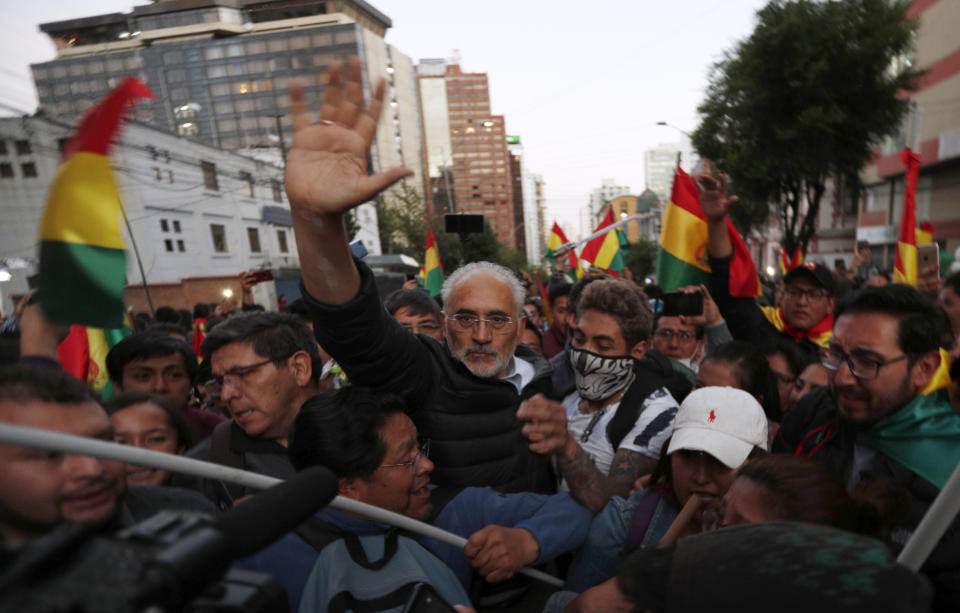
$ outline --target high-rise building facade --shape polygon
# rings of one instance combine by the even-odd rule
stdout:
[[[488,78],[485,73],[464,73],[458,65],[439,60],[422,60],[419,66],[419,78],[423,117],[424,165],[428,174],[426,193],[429,212],[433,215],[449,212],[483,214],[501,243],[516,249],[518,226],[510,167],[510,157],[507,147],[504,116],[491,114]]]
[[[540,213],[537,192],[536,176],[530,172],[523,151],[523,147],[520,136],[508,135],[507,140],[511,159],[512,179],[514,187],[514,196],[515,218],[517,225],[516,231],[518,242],[517,248],[524,251],[529,264],[535,266],[539,264],[543,251],[541,247]]]
[[[419,111],[413,65],[409,58],[382,40],[392,21],[363,0],[163,0],[135,8],[129,13],[117,13],[43,24],[39,28],[50,36],[57,47],[57,58],[32,66],[41,108],[51,115],[71,121],[96,102],[123,76],[134,75],[148,84],[158,97],[138,106],[133,118],[189,139],[230,150],[280,150],[280,145],[290,138],[288,83],[294,77],[303,84],[308,107],[317,109],[322,98],[327,63],[357,56],[364,60],[365,95],[369,98],[375,80],[386,76],[390,86],[370,160],[373,170],[404,164],[419,175],[408,181],[419,190],[421,169]],[[376,212],[370,204],[357,209],[358,224],[376,234]],[[367,245],[373,253],[379,252],[379,240]]]
[[[601,179],[601,186],[592,190],[588,205],[582,208],[580,217],[581,237],[592,233],[597,224],[606,211],[605,207],[610,201],[619,196],[630,194],[630,187],[617,185],[614,179],[610,178]]]

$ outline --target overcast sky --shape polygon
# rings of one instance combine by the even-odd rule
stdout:
[[[655,124],[662,120],[689,132],[697,126],[696,107],[701,100],[712,64],[754,28],[755,13],[767,0],[595,0],[588,2],[533,0],[488,0],[482,3],[459,0],[367,0],[394,21],[385,39],[413,59],[460,56],[464,71],[489,73],[492,113],[506,116],[507,133],[521,135],[529,170],[545,177],[549,226],[554,219],[577,229],[579,208],[587,204],[590,191],[608,177],[638,194],[644,190],[643,151],[660,143],[677,141],[678,131]],[[0,41],[0,105],[32,112],[37,102],[27,65],[54,58],[54,46],[36,27],[40,23],[113,12],[127,12],[141,0],[0,0],[5,25]]]

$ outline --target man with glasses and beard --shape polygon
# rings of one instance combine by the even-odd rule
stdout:
[[[317,344],[306,325],[293,315],[257,312],[232,317],[215,327],[203,340],[202,350],[211,362],[214,384],[232,419],[218,426],[210,437],[188,452],[188,457],[212,462],[285,479],[295,474],[287,453],[289,430],[303,403],[317,392],[320,360]],[[176,476],[173,484],[196,489],[223,508],[230,507],[235,499],[254,493],[240,486],[219,481]]]
[[[907,501],[900,517],[889,513],[882,518],[894,549],[902,547],[960,460],[960,415],[950,405],[947,396],[948,377],[941,359],[940,343],[943,336],[944,313],[912,287],[897,284],[879,288],[867,288],[839,306],[829,346],[822,354],[822,364],[829,370],[829,385],[805,395],[785,417],[774,441],[773,450],[817,459],[835,470],[850,488],[874,481],[892,483]],[[955,521],[921,569],[935,584],[935,610],[956,611],[960,606],[960,526]]]
[[[369,106],[364,105],[360,62],[354,57],[345,70],[335,63],[329,66],[319,124],[312,125],[300,86],[291,85],[294,136],[285,181],[303,270],[303,298],[313,312],[317,339],[343,369],[353,384],[388,391],[402,398],[417,429],[432,440],[433,483],[455,489],[466,486],[490,486],[505,491],[549,492],[556,486],[548,460],[527,450],[515,412],[522,399],[550,391],[550,363],[518,343],[525,325],[524,289],[511,270],[488,262],[474,262],[461,267],[445,280],[442,291],[444,310],[444,345],[411,333],[387,314],[380,302],[371,269],[351,255],[343,223],[344,214],[411,173],[399,167],[368,176],[366,163],[382,100],[383,84],[376,88]]]

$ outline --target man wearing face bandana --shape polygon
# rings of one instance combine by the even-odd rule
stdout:
[[[667,357],[647,347],[653,317],[647,298],[640,288],[628,281],[611,279],[593,282],[584,290],[577,307],[577,322],[571,333],[570,360],[575,373],[576,390],[559,403],[539,395],[522,404],[516,416],[526,422],[523,429],[533,452],[555,457],[562,480],[561,489],[568,490],[582,504],[596,513],[615,495],[626,496],[637,477],[651,472],[672,429],[673,419],[679,406],[667,386],[690,390],[682,375],[676,375]]]

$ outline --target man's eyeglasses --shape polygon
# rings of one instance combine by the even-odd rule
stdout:
[[[223,375],[218,376],[216,375],[204,385],[211,386],[217,391],[222,390],[224,385],[228,385],[235,389],[241,388],[244,384],[247,377],[255,372],[265,365],[277,361],[272,359],[268,359],[261,362],[244,366],[237,366],[227,370]]]
[[[655,336],[663,339],[670,340],[676,337],[682,341],[687,341],[695,338],[695,334],[696,333],[684,330],[677,331],[669,329],[660,329],[655,332]]]
[[[822,289],[804,290],[794,287],[787,287],[784,291],[786,296],[794,300],[798,300],[802,297],[806,297],[810,303],[820,302],[830,296],[828,291]]]
[[[822,365],[829,370],[834,371],[838,370],[841,364],[846,362],[853,376],[862,380],[869,381],[877,378],[880,368],[907,358],[905,354],[884,361],[862,355],[848,355],[833,346],[823,352],[821,358]]]
[[[488,318],[482,318],[475,314],[469,314],[459,313],[448,317],[452,320],[459,329],[464,330],[469,330],[483,322],[487,324],[491,329],[498,332],[507,331],[507,327],[513,323],[513,319],[505,315],[492,315]]]
[[[418,449],[416,455],[411,459],[402,463],[388,464],[382,464],[377,468],[406,467],[410,467],[415,475],[419,468],[420,462],[423,457],[429,457],[430,445],[430,439],[425,439],[422,443],[418,445]]]

